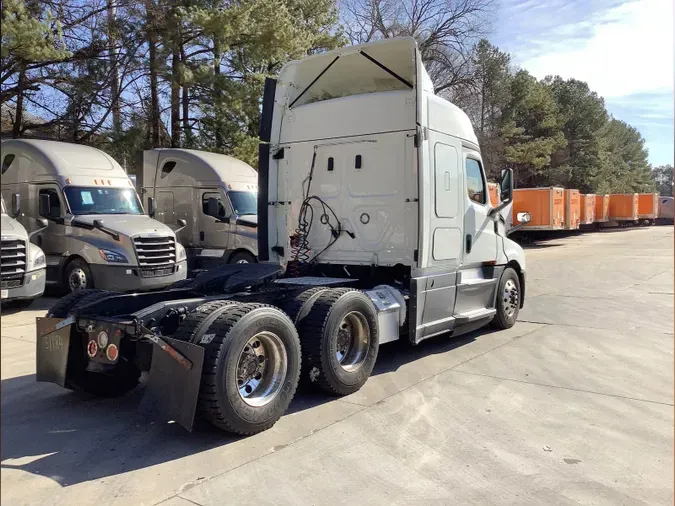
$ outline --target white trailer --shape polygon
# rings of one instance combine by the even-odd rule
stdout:
[[[66,385],[76,383],[89,390],[122,393],[135,386],[141,370],[150,370],[144,405],[191,430],[198,399],[204,416],[219,428],[239,434],[252,434],[270,428],[288,408],[301,378],[330,395],[347,395],[360,389],[373,370],[381,345],[404,338],[415,344],[438,334],[457,336],[490,324],[499,330],[512,327],[525,300],[526,267],[523,249],[507,238],[501,211],[509,206],[513,195],[512,171],[502,172],[502,204],[491,207],[479,147],[468,117],[454,105],[436,96],[413,38],[401,38],[351,47],[287,63],[276,80],[266,81],[262,110],[258,200],[260,264],[227,265],[159,294],[117,295],[95,293],[78,300],[63,301],[38,322],[38,342],[67,338],[71,351],[39,352],[37,358],[38,379]],[[107,371],[107,376],[87,376],[64,364],[78,355],[91,371]],[[125,370],[99,350],[113,345],[126,352]]]

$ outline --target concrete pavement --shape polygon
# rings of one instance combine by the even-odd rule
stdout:
[[[359,393],[340,399],[300,392],[288,413],[270,430],[250,438],[230,438],[205,425],[190,434],[174,424],[151,424],[136,412],[141,390],[118,400],[100,400],[34,381],[34,319],[54,302],[43,299],[30,311],[2,316],[2,415],[1,501],[9,505],[183,505],[344,504],[595,504],[670,504],[673,494],[673,227],[653,227],[584,234],[548,241],[527,249],[528,281],[526,304],[518,324],[510,331],[477,333],[453,339],[436,338],[413,349],[398,342],[382,346],[374,375]]]

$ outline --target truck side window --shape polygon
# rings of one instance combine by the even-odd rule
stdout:
[[[14,160],[16,155],[12,154],[8,154],[3,158],[1,173],[4,174],[10,166]]]
[[[56,190],[49,188],[39,189],[39,195],[47,194],[50,198],[50,218],[60,218],[62,215],[61,210],[61,206],[58,194]]]
[[[164,178],[173,170],[177,163],[173,161],[169,161],[164,164],[162,168],[160,178]]]
[[[485,204],[487,192],[485,186],[485,182],[483,178],[480,162],[471,158],[466,158],[466,167],[467,189],[469,197],[471,200],[480,204]]]
[[[218,201],[218,217],[222,218],[226,218],[226,213],[224,205],[222,201],[219,193],[204,193],[202,197],[202,208],[203,214],[208,216],[208,202],[209,198],[216,198]]]

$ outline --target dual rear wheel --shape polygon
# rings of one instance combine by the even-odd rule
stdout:
[[[271,305],[223,301],[204,304],[188,315],[172,337],[203,346],[205,350],[198,404],[200,414],[217,427],[236,434],[251,435],[273,426],[288,408],[302,376],[302,380],[332,394],[345,395],[356,391],[364,384],[372,371],[377,355],[377,321],[375,308],[364,293],[351,289],[311,289],[287,300],[284,308],[291,312],[292,319],[283,311]]]

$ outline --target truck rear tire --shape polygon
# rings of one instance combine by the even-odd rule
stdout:
[[[308,314],[319,295],[330,289],[326,287],[312,287],[314,288],[307,289],[285,300],[282,306],[282,309],[297,326]]]
[[[202,415],[214,425],[226,431],[241,435],[252,435],[272,427],[288,408],[297,388],[300,373],[301,353],[299,338],[292,322],[283,312],[274,307],[262,304],[235,303],[226,306],[220,315],[208,326],[198,343],[206,347],[199,398],[199,409]]]
[[[325,392],[335,395],[347,395],[358,391],[365,383],[373,370],[377,357],[379,346],[379,340],[376,308],[371,301],[363,292],[348,288],[329,289],[320,294],[309,313],[300,326],[300,334],[304,357],[302,379],[315,385]]]
[[[198,343],[208,327],[224,310],[227,306],[236,303],[236,301],[228,300],[219,300],[205,303],[199,306],[186,317],[181,323],[175,333],[171,336],[175,339],[191,343]]]
[[[92,302],[104,296],[115,295],[117,292],[110,292],[102,290],[93,289],[89,289],[71,293],[61,298],[57,303],[53,305],[47,313],[45,317],[64,318],[78,305],[82,302],[83,304]],[[86,301],[85,299],[91,299]]]
[[[502,274],[497,288],[496,305],[496,314],[491,323],[492,327],[499,330],[509,329],[515,325],[518,315],[520,307],[521,288],[519,279],[517,273],[513,268],[507,267]]]
[[[124,360],[120,360],[119,364],[111,371],[106,373],[86,371],[86,366],[79,361],[73,363],[71,369],[71,358],[69,358],[67,379],[65,387],[71,390],[85,392],[100,397],[117,397],[126,394],[137,386],[140,378],[141,372],[134,364]]]

